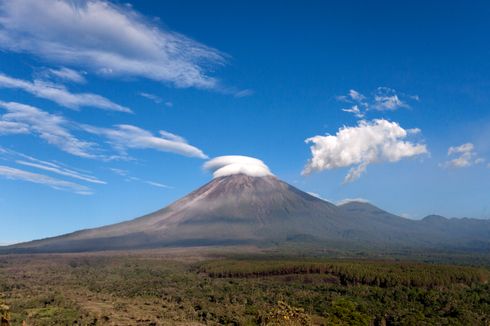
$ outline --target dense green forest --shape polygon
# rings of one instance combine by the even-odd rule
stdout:
[[[237,258],[191,255],[176,255],[171,257],[152,254],[110,256],[106,254],[0,256],[0,312],[5,324],[21,325],[24,320],[29,325],[201,325],[469,325],[490,325],[490,269],[480,266],[463,266],[392,260],[352,259],[248,257]]]

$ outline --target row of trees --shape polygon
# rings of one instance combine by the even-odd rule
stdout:
[[[199,266],[199,272],[205,273],[213,278],[238,278],[261,277],[277,275],[300,274],[331,274],[337,277],[342,285],[355,284],[371,285],[385,288],[400,285],[418,287],[431,287],[444,286],[452,284],[464,284],[468,285],[486,283],[490,277],[490,271],[481,268],[414,263],[406,262],[402,263],[373,261],[369,262],[309,262],[287,261],[252,261],[239,260],[235,261],[216,261],[203,264]]]

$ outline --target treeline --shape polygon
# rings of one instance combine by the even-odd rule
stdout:
[[[24,320],[29,325],[170,325],[183,324],[230,325],[350,325],[382,326],[411,325],[490,325],[490,286],[487,282],[490,270],[476,268],[409,262],[364,260],[302,259],[270,257],[241,257],[209,261],[196,260],[188,261],[157,259],[153,256],[109,256],[105,254],[98,256],[79,255],[63,256],[14,257],[11,262],[0,267],[0,296],[9,307],[0,311],[12,325],[21,325]]]
[[[351,285],[362,284],[387,288],[401,285],[415,287],[430,287],[445,286],[453,284],[462,284],[469,285],[486,283],[490,277],[490,273],[487,269],[470,267],[425,264],[421,263],[372,261],[354,262],[348,261],[322,262],[240,260],[226,261],[221,260],[203,263],[197,267],[198,272],[205,273],[212,278],[248,278],[295,274],[330,274],[336,277],[342,285]]]

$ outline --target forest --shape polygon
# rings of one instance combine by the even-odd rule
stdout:
[[[18,255],[0,256],[0,314],[3,325],[76,325],[443,325],[490,325],[490,270],[488,265],[473,264],[473,266],[394,259],[310,257],[291,257],[263,255],[232,256],[213,253],[200,254],[192,251],[169,254],[156,251],[138,253],[110,254]]]

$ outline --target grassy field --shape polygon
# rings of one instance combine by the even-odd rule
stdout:
[[[228,251],[191,249],[184,250],[144,251],[140,252],[48,255],[24,255],[0,256],[0,315],[10,325],[88,325],[272,325],[490,325],[490,268],[483,266],[465,266],[381,258],[293,258],[282,255],[260,254],[252,250],[239,258]]]

